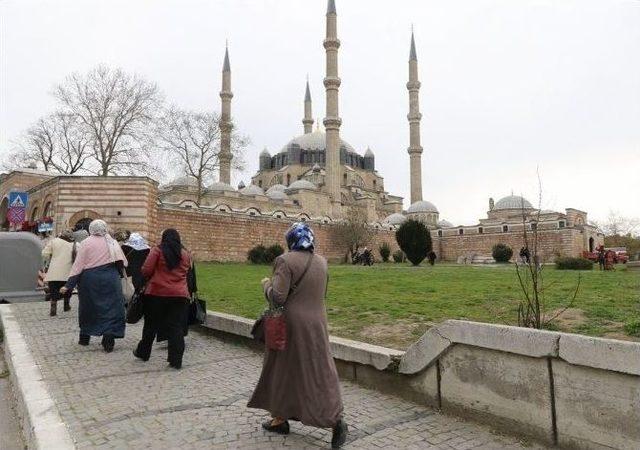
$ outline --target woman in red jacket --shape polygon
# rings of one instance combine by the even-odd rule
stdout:
[[[144,299],[144,324],[142,338],[134,352],[134,356],[144,361],[149,359],[153,342],[159,330],[164,328],[168,335],[168,361],[170,366],[176,369],[181,369],[184,349],[183,325],[188,314],[189,294],[187,283],[187,274],[191,265],[191,258],[188,252],[182,247],[179,233],[174,229],[167,229],[162,232],[161,243],[157,246],[152,248],[141,269],[143,275],[147,280]]]

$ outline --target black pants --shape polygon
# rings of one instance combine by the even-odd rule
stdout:
[[[144,359],[148,359],[151,353],[153,341],[160,330],[166,331],[168,340],[168,362],[174,365],[181,366],[184,350],[184,344],[183,325],[186,319],[186,315],[188,311],[188,300],[182,298],[149,296],[145,296],[143,300],[144,304],[144,322],[142,338],[137,347],[136,352],[139,357]]]

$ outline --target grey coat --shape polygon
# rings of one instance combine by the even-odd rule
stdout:
[[[274,303],[283,304],[287,326],[287,348],[282,351],[266,350],[262,373],[248,406],[267,410],[275,417],[298,420],[307,425],[326,428],[333,427],[341,416],[343,411],[338,374],[330,351],[325,304],[324,300],[327,282],[327,262],[323,257],[306,252],[292,251],[277,258],[272,279],[265,287],[265,295]],[[309,255],[313,258],[307,273],[294,292],[289,295],[290,287],[303,273]]]

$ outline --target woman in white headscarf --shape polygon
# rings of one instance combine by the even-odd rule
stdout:
[[[79,322],[80,330],[79,345],[89,345],[90,336],[102,336],[102,346],[107,353],[113,351],[116,338],[123,338],[125,329],[125,311],[121,280],[122,270],[127,264],[126,259],[119,245],[107,232],[107,224],[102,220],[98,219],[91,222],[89,229],[90,236],[84,240],[78,248],[78,252],[70,272],[68,281],[61,290],[62,295],[70,291],[77,285],[79,296]]]
[[[144,278],[141,271],[143,265],[150,251],[150,247],[142,235],[133,231],[129,236],[127,240],[121,244],[122,250],[126,257],[128,264],[126,272],[132,278],[132,282],[136,291],[141,290],[144,285]]]

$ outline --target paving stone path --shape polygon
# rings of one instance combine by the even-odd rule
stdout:
[[[166,365],[166,344],[156,344],[150,360],[146,363],[135,359],[130,352],[141,335],[141,325],[128,326],[126,339],[117,341],[114,353],[104,354],[96,337],[88,348],[77,346],[76,302],[72,311],[49,319],[46,303],[12,305],[28,345],[41,371],[60,413],[79,449],[91,448],[106,449],[209,449],[213,448],[262,449],[285,447],[296,449],[330,448],[331,433],[292,422],[292,433],[286,437],[263,432],[260,427],[265,412],[246,408],[246,403],[259,374],[262,360],[261,355],[241,345],[222,341],[204,332],[190,331],[183,369],[177,372]],[[346,449],[471,449],[516,449],[526,446],[514,438],[494,434],[484,427],[440,414],[436,411],[343,381],[342,385],[346,417],[351,429]],[[529,444],[527,448],[542,448]]]

